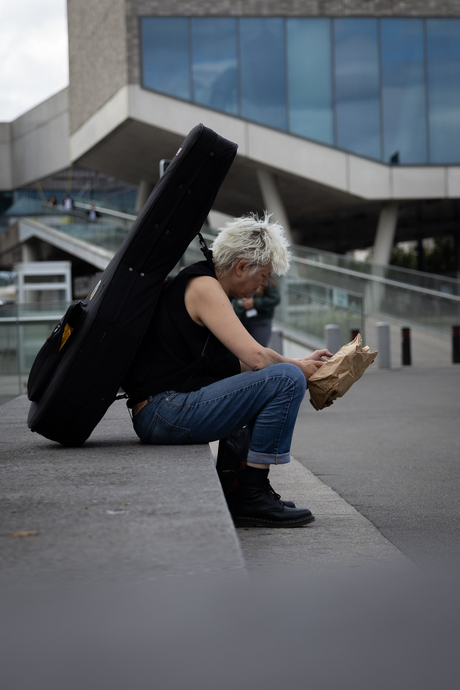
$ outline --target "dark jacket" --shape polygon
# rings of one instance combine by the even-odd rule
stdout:
[[[235,312],[243,323],[246,321],[256,321],[269,320],[273,319],[275,307],[280,303],[280,293],[278,283],[271,277],[266,288],[260,288],[253,297],[254,307],[257,311],[257,315],[246,319],[246,310],[243,306],[240,300],[235,300],[233,304]]]

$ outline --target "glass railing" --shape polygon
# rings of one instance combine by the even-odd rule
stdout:
[[[55,216],[43,217],[39,216],[23,218],[18,218],[18,222],[31,223],[38,223],[47,228],[61,232],[72,237],[115,253],[122,243],[127,234],[132,223],[124,225],[119,222],[111,222],[103,220],[89,221],[84,215],[72,214],[60,214]],[[4,226],[0,232],[6,229]]]
[[[122,210],[113,205],[107,204],[104,199],[104,202],[95,204],[95,211],[101,219],[108,221],[115,221],[124,227],[130,227],[138,215],[131,212],[127,212]],[[76,209],[87,216],[91,208],[92,204],[87,200],[80,201],[76,200],[74,203]]]
[[[302,247],[294,247],[292,267],[288,275],[280,281],[282,300],[275,313],[275,322],[290,337],[305,345],[314,348],[324,346],[324,325],[339,324],[341,344],[349,342],[351,331],[359,329],[365,341],[365,315],[371,314],[399,320],[406,325],[424,328],[442,337],[450,337],[452,326],[460,322],[460,298],[457,294],[459,281],[390,267],[384,267]],[[0,395],[15,395],[24,392],[29,370],[39,349],[67,308],[67,302],[0,306]],[[60,225],[59,229],[93,244],[115,251],[127,232],[118,228],[91,222],[84,223],[68,222]],[[204,259],[196,238],[172,273],[176,273],[181,266]],[[209,246],[216,232],[206,229],[204,234]]]
[[[410,326],[424,329],[444,338],[450,337],[452,326],[460,322],[460,281],[451,278],[375,264],[368,262],[359,262],[349,258],[296,246],[293,263],[299,275],[331,285],[337,289],[355,292],[363,296],[365,314],[371,314],[385,318],[395,319]]]
[[[367,315],[371,314],[383,319],[394,319],[411,327],[424,329],[443,338],[450,338],[452,326],[460,323],[460,281],[452,278],[389,266],[383,266],[370,262],[359,261],[349,257],[296,245],[291,247],[293,255],[290,275],[304,280],[309,284],[319,284],[328,287],[332,296],[328,301],[354,310],[357,296],[361,297],[361,310]],[[210,245],[217,231],[206,229],[205,236]]]
[[[69,221],[56,223],[47,221],[46,225],[70,236],[84,241],[115,253],[118,249],[126,236],[129,229],[120,225],[107,222],[93,221],[80,221],[74,217],[69,217]]]
[[[69,306],[68,302],[53,302],[49,303],[13,305],[5,305],[0,308],[0,396],[12,396],[25,393],[28,375],[33,362],[39,350]]]
[[[281,281],[281,291],[282,297],[280,306],[275,310],[275,324],[283,328],[287,336],[293,336],[314,348],[324,346],[324,327],[329,324],[335,324],[339,326],[340,332],[340,345],[350,342],[352,330],[358,330],[365,339],[365,325],[362,295],[343,290],[338,290],[314,281],[306,280],[293,275],[289,275]]]
[[[293,247],[294,256],[307,262],[309,266],[324,266],[325,270],[329,267],[353,280],[368,277],[377,281],[383,280],[442,293],[460,296],[460,281],[453,278],[407,269],[391,266],[384,266],[370,262],[356,260],[350,257],[317,250],[297,245]]]

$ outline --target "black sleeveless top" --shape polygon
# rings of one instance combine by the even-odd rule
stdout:
[[[166,391],[189,392],[236,374],[241,372],[239,360],[205,327],[200,326],[192,320],[185,306],[184,294],[188,281],[195,276],[209,276],[216,279],[216,274],[205,260],[185,268],[174,278],[166,282],[149,326],[140,348],[129,370],[122,383],[122,388],[129,394],[129,404],[133,405],[152,395]]]

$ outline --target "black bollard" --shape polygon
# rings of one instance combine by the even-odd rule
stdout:
[[[460,363],[460,325],[453,325],[452,328],[452,364]]]
[[[402,327],[402,365],[411,365],[411,342],[410,327]]]
[[[350,340],[353,341],[357,336],[360,332],[360,330],[358,329],[351,329],[350,332]]]

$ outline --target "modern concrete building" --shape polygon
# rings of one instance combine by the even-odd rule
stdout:
[[[447,234],[455,235],[460,257],[460,1],[454,0],[309,0],[257,1],[201,0],[68,0],[70,86],[11,123],[0,124],[0,191],[12,190],[71,165],[94,169],[138,186],[140,204],[158,179],[158,161],[172,156],[189,130],[199,121],[239,144],[238,156],[216,200],[216,210],[232,215],[269,208],[299,243],[340,252],[374,245],[374,260],[385,265],[393,242]]]

